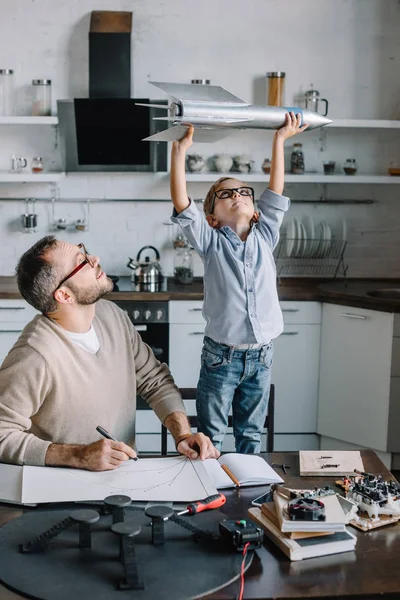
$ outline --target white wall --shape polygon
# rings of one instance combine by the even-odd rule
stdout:
[[[398,77],[400,57],[400,5],[396,0],[304,0],[299,3],[288,0],[204,0],[200,3],[193,0],[95,0],[3,0],[0,4],[0,68],[14,68],[17,87],[17,114],[30,114],[30,80],[43,77],[52,79],[54,111],[57,98],[86,97],[88,89],[88,31],[91,10],[128,10],[133,12],[132,53],[133,96],[160,97],[160,93],[149,85],[148,80],[188,82],[193,78],[206,77],[248,101],[261,103],[265,101],[265,72],[271,70],[286,70],[286,104],[292,104],[312,84],[329,100],[331,117],[400,119],[400,82]],[[165,270],[171,273],[172,263],[171,239],[173,227],[167,225],[170,209],[169,203],[161,202],[169,197],[168,176],[133,174],[68,175],[57,191],[59,198],[152,199],[160,202],[120,202],[92,203],[90,231],[82,234],[72,230],[62,237],[75,241],[84,241],[92,251],[101,256],[104,269],[123,275],[128,256],[134,256],[141,246],[150,243],[162,250]],[[326,186],[286,185],[285,192],[294,199],[317,198],[324,194],[332,198],[374,199],[373,205],[293,205],[293,215],[300,215],[308,212],[337,226],[343,216],[347,219],[349,239],[347,258],[352,276],[400,276],[400,188],[396,186],[330,185]],[[390,162],[400,161],[400,135],[394,131],[331,131],[310,132],[302,137],[307,169],[322,172],[322,160],[334,159],[340,167],[348,156],[356,158],[361,172],[386,173]],[[48,202],[38,201],[39,228],[37,234],[27,235],[20,231],[19,215],[24,211],[23,201],[1,200],[31,196],[49,199],[54,192],[49,185],[16,185],[0,184],[0,275],[12,275],[17,257],[35,240],[51,230],[51,211]],[[60,168],[59,148],[54,148],[53,128],[2,127],[0,133],[0,171],[9,169],[9,155],[16,153],[26,156],[43,155],[47,168]],[[255,170],[259,170],[262,159],[270,154],[271,132],[240,132],[220,144],[194,146],[193,150],[208,157],[223,150],[231,154],[250,152],[255,160]],[[56,216],[74,220],[83,216],[83,204],[57,201]],[[198,199],[206,193],[209,184],[190,184],[188,192]],[[257,193],[262,192],[262,184],[256,184]],[[202,273],[199,260],[196,272]]]

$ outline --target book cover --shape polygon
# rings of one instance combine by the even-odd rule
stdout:
[[[248,512],[249,518],[262,528],[266,536],[276,545],[293,561],[339,553],[344,552],[354,551],[356,543],[356,537],[346,530],[334,533],[330,535],[297,539],[290,538],[287,534],[283,533],[275,524],[266,517],[258,507],[251,507]]]

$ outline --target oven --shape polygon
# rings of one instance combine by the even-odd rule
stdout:
[[[150,301],[150,302],[130,300],[113,300],[120,308],[126,312],[145,343],[149,345],[158,360],[161,362],[169,363],[169,326],[168,301]],[[149,408],[146,402],[138,395],[137,402],[137,410],[145,410]]]

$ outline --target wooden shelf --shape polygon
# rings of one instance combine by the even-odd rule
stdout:
[[[14,174],[15,173],[0,172],[0,183],[46,183],[57,182],[65,177],[65,172],[50,172],[38,174],[33,174],[28,172],[24,173]]]
[[[35,116],[0,116],[0,125],[58,125],[58,117],[54,116],[43,117]]]
[[[328,175],[313,173],[306,173],[303,175],[294,175],[289,173],[285,173],[285,183],[305,183],[342,184],[400,184],[400,177],[396,177],[387,175],[373,175],[363,174],[351,176],[338,174],[336,175]],[[246,174],[235,172],[223,173],[211,172],[209,173],[186,173],[186,178],[187,182],[194,182],[198,183],[203,182],[207,183],[216,181],[220,177],[229,177],[249,182],[260,182],[267,183],[269,180],[269,176],[262,173],[254,173]]]

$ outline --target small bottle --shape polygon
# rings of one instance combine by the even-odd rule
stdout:
[[[302,143],[293,143],[293,149],[291,155],[291,173],[296,174],[304,174],[304,157],[302,149]]]
[[[346,175],[353,175],[357,172],[358,166],[355,159],[351,158],[348,158],[344,164],[343,168]]]
[[[0,116],[11,116],[15,114],[14,80],[13,70],[9,69],[0,69]]]
[[[263,172],[266,174],[269,174],[271,169],[271,161],[269,158],[265,158],[263,162],[261,167]]]
[[[187,243],[184,247],[180,247],[176,248],[175,252],[174,265],[174,275],[176,283],[187,284],[191,284],[193,281],[193,263],[192,250]]]
[[[32,80],[33,92],[32,116],[51,116],[51,80],[47,79],[37,79]]]
[[[35,174],[42,173],[44,169],[44,164],[42,158],[43,157],[34,157],[31,164],[31,169],[32,173],[37,173]]]

